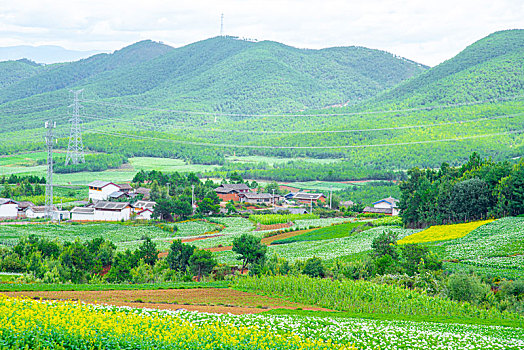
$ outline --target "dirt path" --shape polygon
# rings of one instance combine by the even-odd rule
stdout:
[[[329,311],[328,309],[314,307],[281,299],[243,292],[231,289],[207,288],[203,289],[193,289],[145,290],[99,291],[38,291],[16,292],[3,292],[2,294],[13,297],[24,297],[49,300],[75,300],[96,304],[105,304],[109,305],[159,309],[176,310],[182,309],[186,310],[219,313],[231,313],[236,314],[257,313],[279,308]]]

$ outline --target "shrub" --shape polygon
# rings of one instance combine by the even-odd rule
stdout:
[[[313,258],[309,258],[305,263],[303,270],[303,274],[304,274],[310,277],[323,277],[325,276],[324,267],[320,258],[314,257]]]
[[[480,300],[486,292],[488,287],[482,283],[478,277],[474,275],[459,274],[455,274],[450,276],[448,284],[449,292],[449,297],[453,300],[461,301],[476,302]]]

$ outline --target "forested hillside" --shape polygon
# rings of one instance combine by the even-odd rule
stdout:
[[[508,30],[494,33],[474,43],[454,57],[408,81],[377,97],[376,102],[381,104],[415,106],[421,106],[442,103],[451,103],[484,100],[499,97],[507,97],[524,93],[524,30]]]
[[[71,101],[69,88],[84,88],[85,98],[81,101],[84,124],[84,143],[87,149],[99,152],[119,154],[127,157],[142,156],[165,157],[183,159],[191,163],[224,165],[209,175],[222,177],[235,170],[246,177],[287,181],[338,180],[365,178],[387,179],[414,166],[435,167],[446,161],[453,166],[464,163],[472,152],[498,161],[520,157],[524,149],[522,123],[524,115],[524,29],[495,33],[471,45],[455,57],[431,69],[381,51],[357,47],[344,47],[319,50],[301,50],[273,42],[248,42],[229,37],[217,37],[175,49],[151,41],[138,43],[109,55],[103,54],[79,62],[36,67],[37,75],[11,78],[10,86],[0,89],[0,100],[11,101],[0,105],[0,120],[5,141],[0,146],[0,154],[41,147],[42,130],[33,130],[50,117],[58,121],[58,148],[67,148],[69,105]],[[233,164],[226,161],[228,155],[248,156],[257,155],[287,158],[320,158],[339,159],[338,163],[313,164],[301,160],[274,164]],[[314,107],[348,103],[346,107],[314,109]]]

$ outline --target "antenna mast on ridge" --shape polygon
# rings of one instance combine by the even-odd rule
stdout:
[[[224,22],[224,15],[222,12],[221,17],[221,21],[220,36],[223,36]]]
[[[74,101],[72,106],[73,110],[72,116],[70,120],[71,122],[71,130],[69,139],[68,152],[67,152],[65,165],[71,164],[76,165],[80,163],[85,163],[81,130],[80,110],[79,97],[82,93],[83,89],[82,90],[72,91],[74,95]]]

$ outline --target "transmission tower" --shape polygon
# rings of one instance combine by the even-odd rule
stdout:
[[[83,90],[79,90],[75,91],[72,91],[74,95],[73,109],[71,120],[71,130],[69,140],[68,151],[66,157],[65,165],[71,164],[76,165],[80,163],[85,163],[81,130],[80,110],[79,97],[82,94]]]
[[[223,24],[224,20],[224,15],[222,12],[221,17],[221,25],[220,32],[220,36],[223,36],[224,22]]]
[[[52,152],[53,148],[53,129],[56,128],[56,122],[46,121],[45,123],[45,127],[47,131],[45,137],[47,149],[47,177],[46,184],[45,205],[45,209],[46,217],[50,218],[52,216],[53,206],[53,156]]]

